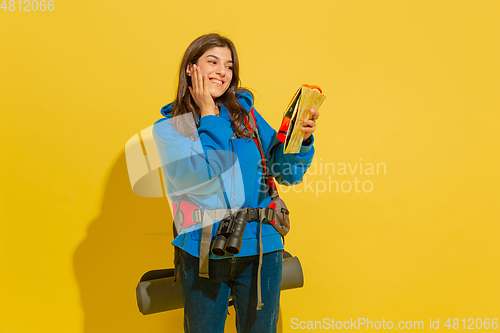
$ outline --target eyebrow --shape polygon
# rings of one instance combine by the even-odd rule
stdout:
[[[216,58],[218,61],[220,58],[214,55],[208,55],[207,58],[210,57]],[[228,60],[227,63],[233,63],[233,61],[232,60]]]

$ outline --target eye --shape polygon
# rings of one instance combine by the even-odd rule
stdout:
[[[231,66],[226,66],[228,69],[232,71],[233,69],[233,67]]]
[[[216,62],[212,60],[207,61],[212,64],[215,64]]]

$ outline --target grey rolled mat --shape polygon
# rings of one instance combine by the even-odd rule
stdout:
[[[173,283],[174,269],[163,269],[150,271],[143,275],[136,288],[136,293],[139,310],[144,315],[167,311],[182,308],[183,304],[178,282]],[[303,287],[304,282],[303,271],[299,259],[290,255],[287,251],[283,255],[282,278],[281,290],[284,290]]]

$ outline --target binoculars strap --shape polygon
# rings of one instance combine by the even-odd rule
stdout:
[[[259,261],[258,265],[257,282],[257,310],[260,310],[264,304],[262,303],[261,286],[261,272],[263,257],[262,235],[262,219],[260,219],[259,224],[260,222],[259,231]]]
[[[222,220],[228,212],[227,210],[216,209],[218,210],[208,210],[203,212],[202,229],[202,234],[200,247],[199,266],[199,276],[202,277],[209,278],[209,258],[212,233],[212,227],[215,220]],[[262,222],[264,219],[264,209],[259,209],[259,259],[257,277],[257,310],[260,310],[264,304],[262,303],[261,286],[261,272],[263,256],[262,235]],[[230,209],[231,213],[236,213],[239,209]]]
[[[199,276],[209,278],[209,259],[210,247],[212,232],[213,221],[207,214],[203,214],[202,229],[202,234],[200,247],[199,266]]]
[[[226,217],[228,213],[235,213],[239,209],[216,209],[214,210],[204,210],[202,217],[202,234],[200,246],[199,267],[199,276],[202,277],[209,278],[209,261],[210,247],[212,235],[212,227],[215,220],[221,220]]]

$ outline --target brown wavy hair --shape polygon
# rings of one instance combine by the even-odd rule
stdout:
[[[191,77],[187,75],[186,71],[189,64],[196,64],[199,58],[209,49],[216,47],[226,47],[230,49],[233,63],[232,80],[228,88],[224,94],[214,100],[216,105],[222,105],[226,107],[232,120],[232,123],[237,137],[252,137],[253,133],[244,126],[244,119],[248,112],[237,100],[236,94],[245,91],[253,95],[248,89],[240,88],[239,67],[239,62],[235,46],[232,41],[227,38],[215,33],[211,33],[197,38],[189,45],[185,52],[180,66],[179,75],[179,79],[176,98],[172,105],[171,116],[172,122],[175,128],[182,134],[193,138],[193,129],[200,125],[197,121],[200,110],[190,93],[188,88],[191,84]],[[193,113],[193,122],[188,123],[175,120],[185,117],[173,118],[187,113]]]

